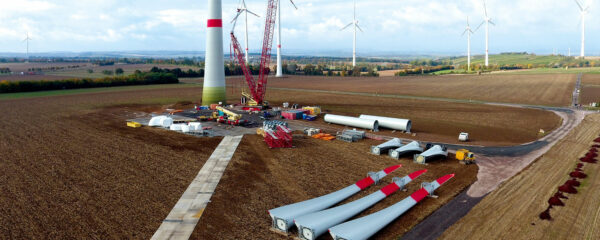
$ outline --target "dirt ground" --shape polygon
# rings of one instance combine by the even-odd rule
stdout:
[[[587,74],[583,76],[582,83],[582,87],[580,97],[580,103],[584,105],[588,105],[593,102],[600,102],[600,75],[594,74]]]
[[[472,141],[468,144],[479,145],[515,145],[534,141],[540,137],[539,130],[549,131],[560,126],[561,118],[551,112],[541,110],[487,105],[390,98],[361,96],[353,96],[324,93],[300,92],[291,94],[290,92],[279,90],[269,90],[267,97],[274,105],[280,105],[281,100],[308,105],[319,105],[331,113],[352,116],[357,116],[361,114],[380,115],[390,117],[407,118],[412,120],[412,132],[416,133],[416,137],[398,132],[393,133],[389,130],[383,129],[377,134],[428,141],[439,141],[447,143],[458,143],[457,137],[460,132],[468,132]],[[316,124],[327,129],[333,127],[338,129],[343,127],[324,123],[321,117]]]
[[[144,102],[164,96],[164,92],[157,91],[88,94],[0,101],[0,108],[6,111],[0,117],[0,174],[0,219],[0,236],[10,239],[121,239],[128,238],[149,239],[203,165],[219,142],[221,138],[197,138],[175,133],[150,129],[132,129],[125,127],[124,118],[139,110],[150,111],[154,108],[141,108],[135,105],[122,105],[132,101]],[[117,108],[103,106],[103,105],[120,104]]]
[[[385,77],[372,78],[368,77],[317,77],[291,76],[284,78],[269,78],[269,87],[312,89],[375,93],[448,98],[455,99],[467,99],[496,102],[517,103],[538,105],[561,106],[568,106],[571,102],[571,96],[576,80],[576,75],[559,74],[551,75],[453,75],[431,76]]]
[[[409,173],[426,168],[428,172],[410,184],[407,192],[397,192],[366,211],[361,216],[380,210],[407,197],[419,188],[422,181],[432,181],[446,174],[456,173],[456,177],[438,189],[439,199],[428,198],[382,230],[374,239],[390,239],[401,235],[476,180],[477,165],[463,165],[454,160],[438,160],[426,166],[412,163],[409,159],[396,160],[385,156],[376,156],[369,153],[370,146],[382,143],[374,140],[365,140],[358,143],[349,143],[338,141],[327,142],[299,135],[294,138],[296,149],[269,149],[258,135],[246,135],[240,145],[230,163],[199,223],[191,239],[287,239],[282,235],[269,231],[270,221],[267,210],[280,206],[319,196],[350,185],[364,177],[368,171],[377,171],[396,164],[403,164],[402,168],[382,180],[388,184],[394,176],[401,177]],[[366,189],[343,203],[354,200],[379,190],[383,184]],[[329,234],[321,239],[331,239]]]
[[[597,191],[600,186],[600,164],[585,164],[583,170],[588,176],[578,189],[579,193],[575,194],[566,194],[569,199],[563,199],[565,207],[556,206],[550,211],[553,221],[540,220],[539,214],[547,208],[549,198],[556,193],[558,187],[569,179],[568,175],[580,161],[578,159],[584,155],[592,145],[592,140],[600,135],[600,114],[586,116],[581,125],[577,127],[539,159],[513,178],[501,185],[498,189],[487,196],[464,217],[444,233],[441,239],[455,239],[467,236],[471,239],[598,239],[600,235],[598,218],[600,211],[600,196]]]

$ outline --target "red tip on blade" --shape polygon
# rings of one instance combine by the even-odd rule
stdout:
[[[427,169],[422,170],[418,171],[412,173],[408,175],[411,179],[412,180],[413,180],[423,174],[427,172]]]
[[[398,169],[399,168],[403,166],[401,165],[394,165],[396,166],[392,166],[387,168],[383,170],[386,174],[388,174]]]
[[[425,188],[421,188],[421,189],[417,191],[412,194],[411,193],[411,198],[416,202],[418,203],[419,202],[429,194]]]
[[[387,196],[388,196],[400,189],[398,185],[395,183],[391,183],[382,188],[380,191],[386,195]]]
[[[454,174],[448,174],[450,175],[446,175],[436,180],[436,181],[441,185],[446,182],[450,179],[454,177],[456,175]]]
[[[366,188],[374,183],[374,181],[371,177],[367,177],[357,182],[356,183],[356,184],[361,190]]]

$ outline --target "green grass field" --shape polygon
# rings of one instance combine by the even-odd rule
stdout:
[[[497,55],[489,55],[489,63],[495,65],[506,65],[519,64],[524,65],[531,64],[535,65],[540,64],[546,64],[544,65],[555,63],[574,60],[575,59],[563,56],[540,55],[520,54],[501,54]],[[483,55],[475,55],[477,56],[472,56],[471,61],[472,64],[484,64],[485,56]],[[467,57],[462,57],[454,60],[454,64],[460,64],[462,65],[467,63]]]

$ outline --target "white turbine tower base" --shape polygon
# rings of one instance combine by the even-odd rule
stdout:
[[[249,10],[248,10],[246,5],[245,0],[240,0],[240,1],[239,5],[237,9],[237,13],[233,20],[231,22],[233,23],[233,27],[232,32],[237,22],[238,17],[243,13],[245,14],[245,58],[246,64],[249,64],[249,58],[248,51],[249,47],[248,38],[248,13],[249,13],[257,17],[259,17],[260,16],[256,14]]]
[[[581,18],[581,40],[580,57],[583,58],[585,57],[585,16],[588,12],[589,8],[589,5],[584,3],[584,5],[580,4],[581,3],[577,0],[574,0],[575,2],[578,6],[580,10]]]
[[[358,23],[360,22],[356,19],[356,0],[354,2],[354,6],[353,21],[344,27],[339,31],[341,31],[351,26],[355,27],[354,28],[353,35],[353,62],[352,64],[353,68],[356,67],[356,47],[357,33],[357,29],[363,32]]]
[[[22,41],[25,42],[26,42],[26,63],[29,63],[29,41],[32,40],[29,36],[29,34],[27,31],[26,38]]]
[[[278,10],[277,19],[277,24],[278,28],[277,33],[277,62],[276,77],[283,77],[282,69],[281,42],[281,9],[280,0],[278,0],[277,3],[277,12]],[[298,8],[297,7],[292,0],[290,0],[291,4],[293,5],[296,10]]]

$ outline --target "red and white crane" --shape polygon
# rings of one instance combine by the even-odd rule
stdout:
[[[249,88],[249,93],[242,92],[243,97],[250,98],[247,104],[256,106],[261,105],[267,105],[267,103],[264,99],[266,91],[267,80],[269,72],[269,68],[271,57],[271,52],[275,25],[277,5],[277,0],[268,0],[268,4],[262,50],[258,82],[254,79],[251,72],[248,68],[247,64],[244,58],[244,53],[242,48],[234,34],[233,28],[230,34],[231,36],[231,41],[234,55],[241,67],[247,84]]]

